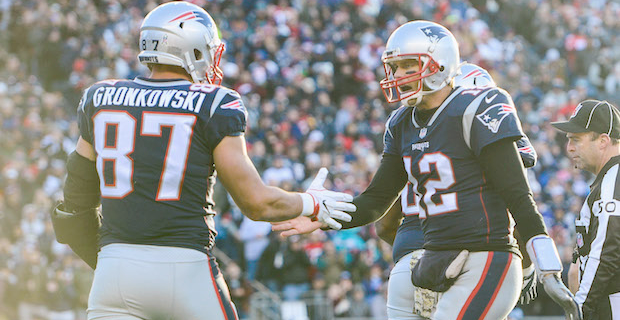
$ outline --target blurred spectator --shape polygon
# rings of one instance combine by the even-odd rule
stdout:
[[[275,262],[275,267],[280,271],[279,279],[282,284],[282,288],[284,299],[290,301],[297,300],[306,292],[310,289],[310,270],[311,264],[303,248],[301,241],[298,236],[293,236],[288,238],[284,250],[280,253],[282,257],[276,256],[276,260],[282,259],[281,263]]]
[[[225,274],[225,279],[228,286],[231,297],[235,302],[240,317],[245,318],[249,309],[249,298],[252,292],[252,289],[241,269],[236,263],[229,263],[226,267],[224,274]]]
[[[245,216],[239,229],[240,240],[244,242],[244,256],[246,264],[245,270],[247,279],[249,280],[253,280],[258,266],[258,262],[263,252],[269,243],[268,235],[271,231],[271,224],[263,221],[254,221],[246,217]]]

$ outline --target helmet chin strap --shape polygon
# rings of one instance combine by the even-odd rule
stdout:
[[[422,101],[423,96],[421,93],[420,95],[413,97],[410,98],[406,100],[406,102],[409,107],[413,107],[417,105]]]
[[[423,81],[423,88],[418,93],[411,97],[406,100],[407,105],[412,107],[420,104],[424,96],[427,95],[431,94],[441,89],[430,90],[424,83]],[[429,89],[429,90],[425,90],[428,89]]]

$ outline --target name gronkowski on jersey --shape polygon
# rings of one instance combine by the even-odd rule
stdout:
[[[408,175],[408,179],[415,196],[407,200],[410,210],[399,230],[414,229],[415,219],[420,219],[424,236],[424,249],[436,250],[467,249],[471,251],[510,251],[519,254],[512,232],[514,224],[504,201],[485,180],[478,158],[484,147],[497,141],[508,138],[517,141],[524,135],[511,98],[504,90],[497,88],[469,88],[457,87],[434,113],[426,124],[418,123],[415,117],[415,108],[403,106],[393,112],[387,122],[384,140],[384,152],[401,156]]]
[[[185,80],[161,80],[137,78],[133,80],[108,80],[99,82],[86,90],[78,108],[79,127],[82,138],[93,145],[97,154],[96,165],[100,181],[102,209],[101,246],[112,243],[130,243],[175,246],[192,248],[206,252],[216,232],[207,216],[215,214],[212,196],[215,177],[213,150],[224,137],[242,135],[246,127],[246,111],[238,93],[223,87],[205,84],[194,84]]]

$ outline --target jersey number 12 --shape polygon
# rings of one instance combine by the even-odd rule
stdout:
[[[425,193],[419,196],[426,207],[426,211],[420,207],[420,218],[424,219],[428,215],[438,215],[451,212],[458,210],[457,197],[456,192],[444,193],[440,195],[438,203],[435,203],[432,198],[438,191],[449,189],[456,182],[453,167],[450,158],[441,152],[427,153],[421,158],[417,164],[420,175],[431,174],[431,165],[434,164],[437,177],[436,179],[427,179],[424,184]],[[413,190],[418,189],[418,182],[412,174],[413,171],[411,157],[407,156],[403,158],[405,167],[409,177],[409,181],[413,184]]]

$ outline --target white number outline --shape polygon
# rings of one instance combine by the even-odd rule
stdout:
[[[97,153],[96,166],[100,179],[100,184],[101,196],[104,198],[121,199],[133,191],[133,160],[129,155],[134,152],[134,140],[119,140],[118,136],[135,136],[135,131],[136,119],[129,113],[125,111],[111,110],[103,110],[96,113],[93,117],[93,145]],[[104,172],[106,162],[112,162],[113,179],[111,184],[106,183]],[[108,130],[110,126],[116,126],[116,136],[111,147],[106,144],[107,140]],[[124,168],[132,168],[128,171]],[[129,123],[126,125],[121,125],[124,123]],[[102,118],[103,115],[107,116]]]
[[[402,212],[404,216],[408,216],[419,215],[420,209],[418,204],[419,200],[418,197],[413,188],[413,184],[408,181],[401,193],[401,206]],[[413,203],[409,203],[409,194],[413,195]]]
[[[208,84],[204,83],[195,83],[191,85],[189,89],[193,91],[200,91],[204,93],[210,93],[216,90],[219,86],[215,85]]]
[[[102,198],[119,199],[124,198],[134,190],[133,181],[133,174],[134,170],[133,161],[130,155],[134,152],[135,146],[137,120],[128,111],[102,110],[93,115],[93,144],[97,154],[96,163],[97,170],[101,178],[100,185]],[[180,194],[184,180],[196,116],[191,114],[174,114],[158,112],[143,112],[141,130],[140,135],[145,136],[162,137],[162,127],[170,127],[170,133],[157,193],[156,201],[175,201],[180,199]],[[113,166],[113,184],[106,184],[104,177],[105,163],[112,160]],[[107,132],[109,125],[116,125],[116,135],[113,146],[106,146]],[[129,162],[121,166],[116,163],[120,160]],[[123,168],[130,168],[127,172],[120,170]],[[132,147],[124,147],[119,151],[120,145]],[[117,119],[109,120],[110,116]],[[182,130],[178,128],[186,128],[189,130]],[[97,133],[103,129],[103,134]],[[171,194],[170,189],[175,190]],[[183,166],[174,165],[179,163]],[[124,140],[119,140],[120,136]],[[173,154],[174,158],[169,156]]]
[[[143,112],[142,118],[141,135],[146,136],[161,137],[163,133],[161,128],[166,127],[170,128],[170,134],[166,150],[162,172],[160,177],[156,199],[158,201],[179,201],[181,190],[183,184],[193,133],[193,129],[196,119],[196,115],[186,114],[175,114],[160,112]],[[152,123],[156,127],[149,128]],[[172,153],[175,157],[169,157]],[[189,131],[181,130],[185,128]],[[148,121],[153,118],[152,122]],[[171,193],[169,192],[176,189]]]
[[[421,199],[426,205],[426,210],[419,205],[419,211],[420,219],[424,219],[428,216],[434,216],[457,211],[459,210],[457,193],[453,192],[440,195],[441,203],[436,204],[432,200],[432,196],[439,190],[446,190],[453,186],[456,182],[452,163],[450,158],[441,152],[437,152],[425,154],[418,162],[418,166],[420,174],[427,174],[431,173],[431,164],[435,163],[436,173],[440,179],[428,179],[424,184],[426,191],[424,195],[419,194],[417,191],[418,182],[412,174],[412,165],[411,156],[404,156],[403,159],[409,179],[413,186],[417,199]]]

